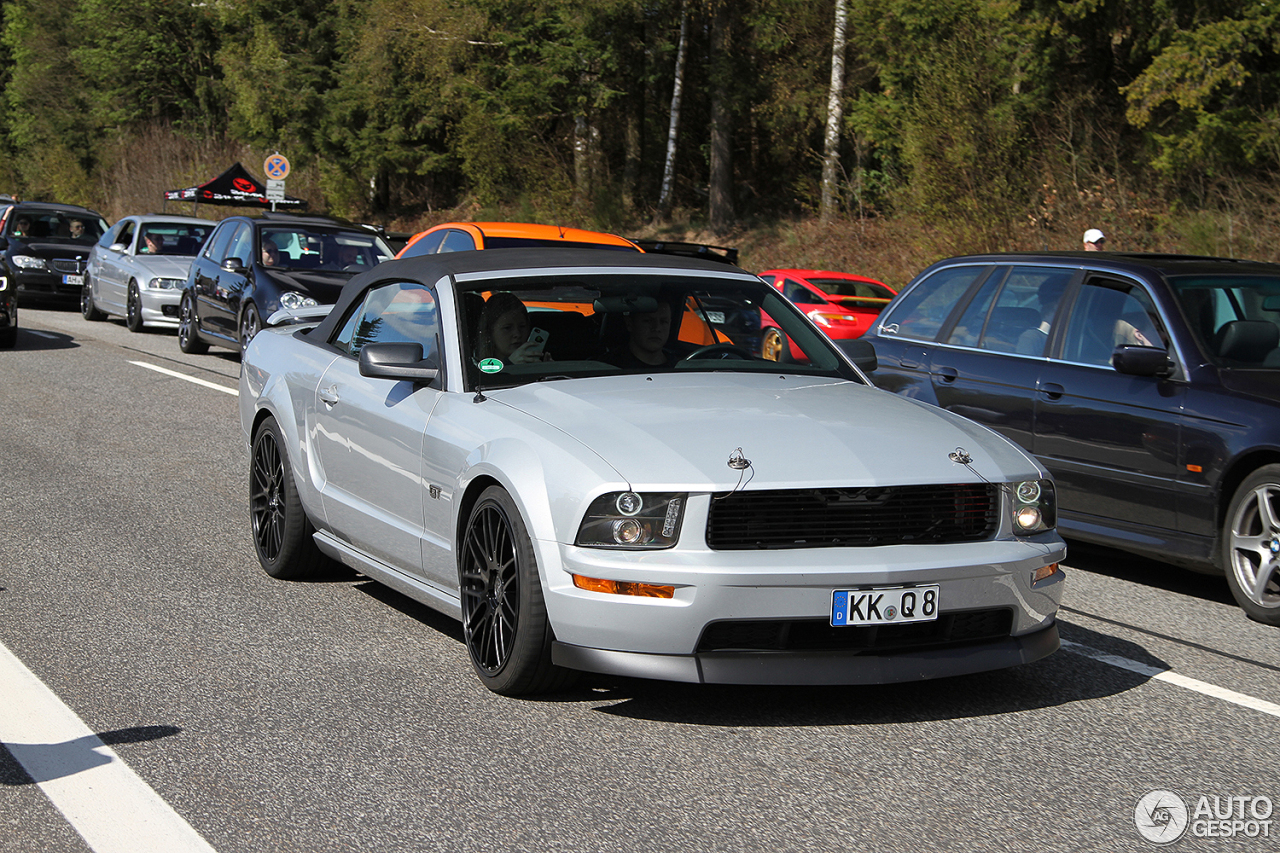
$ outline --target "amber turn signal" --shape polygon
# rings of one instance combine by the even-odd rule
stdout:
[[[1056,562],[1042,567],[1034,571],[1031,579],[1032,585],[1050,577],[1060,570],[1059,564]]]
[[[660,598],[672,598],[674,594],[674,586],[619,581],[591,578],[577,575],[573,575],[574,585],[579,588],[591,591],[613,594]]]

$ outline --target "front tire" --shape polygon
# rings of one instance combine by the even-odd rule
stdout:
[[[264,570],[270,576],[282,579],[298,579],[314,576],[325,563],[325,558],[313,540],[314,529],[307,516],[298,494],[280,427],[274,418],[268,418],[257,428],[252,445],[249,489],[251,521],[255,551]]]
[[[197,328],[197,319],[194,302],[190,292],[186,292],[181,296],[179,311],[179,325],[177,337],[180,350],[187,354],[202,354],[208,351],[208,345],[199,336]]]
[[[132,332],[137,333],[142,331],[144,326],[142,315],[142,308],[139,288],[136,282],[131,280],[128,287],[126,310],[126,326]]]
[[[551,664],[552,631],[546,611],[535,554],[528,534],[514,501],[502,487],[492,486],[484,491],[471,511],[459,552],[460,587],[464,638],[475,672],[488,689],[503,696],[544,692],[565,687],[575,674]]]
[[[258,311],[253,303],[247,303],[242,311],[239,326],[240,351],[242,356],[253,338],[262,329],[262,322]]]
[[[1247,478],[1236,491],[1229,508],[1223,534],[1224,566],[1231,591],[1237,602],[1250,618],[1267,625],[1280,626],[1280,465],[1273,464],[1261,467]]]
[[[93,299],[91,283],[87,273],[82,287],[81,300],[81,306],[82,316],[85,320],[92,321],[100,321],[105,319],[106,315],[97,309]]]

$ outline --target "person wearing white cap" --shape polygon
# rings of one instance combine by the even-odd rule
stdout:
[[[1086,231],[1083,236],[1084,251],[1100,251],[1102,248],[1101,244],[1106,240],[1105,236],[1101,230],[1095,228],[1091,228]]]

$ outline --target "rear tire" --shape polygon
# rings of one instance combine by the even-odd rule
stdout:
[[[459,570],[464,638],[475,671],[483,684],[494,693],[511,696],[546,692],[565,688],[577,674],[551,664],[553,634],[546,611],[536,559],[532,543],[514,501],[504,489],[494,485],[484,491],[472,509],[459,551]]]
[[[1267,625],[1280,626],[1280,464],[1262,466],[1242,482],[1230,504],[1223,533],[1223,564],[1231,591],[1237,602],[1250,618]]]
[[[257,428],[252,445],[249,487],[251,522],[255,551],[264,570],[270,576],[281,579],[298,579],[314,576],[327,561],[313,540],[314,529],[301,503],[280,428],[274,418],[268,418]]]
[[[179,311],[178,345],[182,352],[188,354],[202,354],[207,352],[209,347],[199,336],[197,328],[198,323],[193,300],[189,291],[181,296]]]

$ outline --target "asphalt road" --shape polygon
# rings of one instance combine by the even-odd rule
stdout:
[[[1148,850],[1134,820],[1138,800],[1154,789],[1178,794],[1193,817],[1200,802],[1256,810],[1230,838],[1184,836],[1173,849],[1280,850],[1280,630],[1250,623],[1232,603],[1223,581],[1126,555],[1072,546],[1061,624],[1065,649],[1038,663],[978,676],[896,686],[812,689],[702,687],[589,676],[568,694],[529,701],[488,694],[471,673],[458,624],[349,571],[310,584],[274,581],[258,568],[248,534],[245,451],[236,416],[237,358],[224,352],[185,357],[171,332],[130,334],[120,322],[87,323],[76,311],[22,310],[17,349],[0,352],[0,485],[0,642],[83,724],[85,737],[54,734],[0,747],[0,852],[108,850],[77,833],[97,808],[143,845],[149,826],[131,806],[109,806],[114,781],[68,801],[91,765],[127,770],[202,843],[221,853],[364,851]],[[16,757],[52,753],[71,757],[63,770],[32,775]],[[0,725],[21,723],[12,685],[0,682]],[[1263,797],[1277,806],[1263,837]]]

